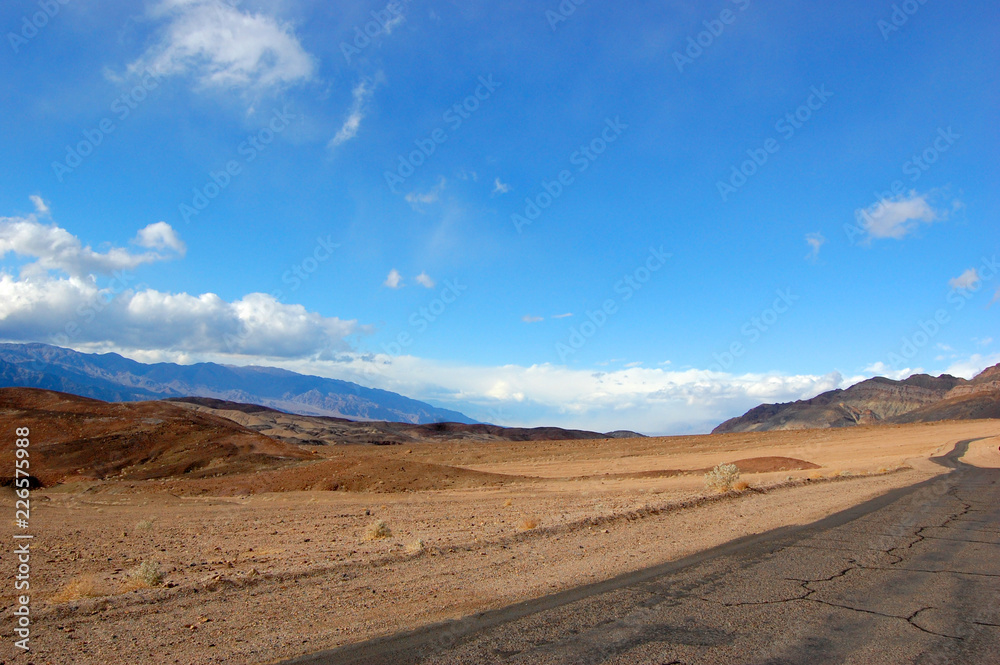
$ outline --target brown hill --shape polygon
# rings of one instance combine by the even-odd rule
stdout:
[[[942,420],[958,420],[1000,417],[1000,364],[986,370],[971,381],[947,375],[938,376],[914,375],[900,382],[882,377],[869,379],[847,389],[829,391],[811,399],[781,404],[764,404],[752,409],[742,416],[728,420],[717,427],[712,433],[831,428],[886,423],[928,422]]]
[[[580,430],[570,430],[554,427],[522,428],[452,422],[427,424],[374,421],[360,422],[334,417],[291,414],[266,407],[201,397],[188,397],[169,401],[182,407],[226,418],[269,437],[288,443],[314,445],[358,444],[394,445],[427,442],[458,441],[539,441],[597,439],[643,436],[633,432],[614,432],[609,434]]]
[[[282,442],[276,441],[221,417],[192,411],[166,402],[110,403],[53,391],[23,388],[0,388],[0,425],[6,434],[0,447],[0,483],[9,485],[14,464],[14,429],[22,427],[30,428],[30,472],[45,486],[73,479],[102,479],[114,477],[129,480],[155,479],[180,476],[201,477],[245,472],[285,465],[294,461],[316,458],[313,454]]]

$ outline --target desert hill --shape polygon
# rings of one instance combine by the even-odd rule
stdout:
[[[464,441],[545,441],[642,437],[639,433],[620,431],[605,434],[581,430],[568,430],[556,427],[521,428],[480,424],[448,423],[418,424],[378,421],[358,422],[340,418],[298,415],[264,407],[207,398],[190,397],[170,400],[177,405],[229,419],[247,428],[288,443],[314,445],[343,444],[365,444],[388,445],[423,442]]]
[[[829,391],[811,399],[779,404],[764,404],[752,409],[742,416],[728,420],[715,428],[714,433],[830,428],[887,423],[904,423],[993,418],[1000,418],[1000,364],[985,370],[971,381],[947,375],[937,377],[921,374],[899,381],[877,376],[848,388]]]
[[[284,466],[295,461],[314,459],[314,454],[262,435],[221,417],[197,412],[164,402],[110,403],[53,391],[18,388],[0,388],[0,421],[10,433],[16,427],[30,427],[30,470],[40,483],[47,486],[71,479],[102,479],[145,480],[183,476],[192,478],[241,473]],[[9,485],[14,464],[13,439],[9,437],[0,447],[0,462],[3,466],[2,484]]]
[[[242,367],[205,363],[182,365],[170,363],[144,364],[113,354],[86,354],[63,348],[42,344],[0,344],[0,386],[40,388],[84,396],[111,402],[154,400],[178,397],[197,396],[262,405],[289,412],[363,420],[384,420],[419,424],[443,422],[476,423],[460,412],[439,408],[392,392],[364,387],[351,382],[304,375],[281,369],[266,367]]]

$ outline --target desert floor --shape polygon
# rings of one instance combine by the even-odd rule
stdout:
[[[272,473],[190,480],[70,483],[32,493],[32,654],[16,656],[7,628],[0,663],[266,663],[509,604],[673,560],[745,535],[788,525],[808,523],[901,486],[917,483],[946,470],[928,461],[963,440],[976,439],[964,461],[981,466],[1000,467],[1000,420],[831,430],[595,441],[316,447],[319,454],[376,477],[367,478],[368,491],[268,491],[282,484]],[[704,470],[719,463],[738,461],[761,472],[742,474],[751,488],[722,495],[705,489]],[[156,562],[163,574],[162,584],[148,587],[131,576],[142,562]],[[438,477],[440,489],[414,489],[414,473]],[[4,615],[10,617],[16,592],[7,583],[0,594]],[[375,522],[384,521],[392,535],[372,539],[365,533]],[[10,546],[0,555],[5,571],[15,569]],[[2,490],[13,513],[13,494]],[[309,476],[309,468],[290,472]]]

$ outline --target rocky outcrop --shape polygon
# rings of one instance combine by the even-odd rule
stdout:
[[[828,428],[887,423],[922,422],[950,419],[1000,418],[1000,364],[986,370],[971,381],[947,375],[937,377],[921,374],[899,381],[877,377],[859,383],[845,390],[838,389],[824,393],[812,399],[780,404],[765,404],[752,409],[742,416],[728,420],[717,427],[712,433]]]

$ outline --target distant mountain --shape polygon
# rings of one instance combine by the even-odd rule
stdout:
[[[458,412],[440,408],[387,391],[369,388],[345,381],[304,375],[281,369],[255,366],[241,367],[206,363],[183,365],[169,363],[143,364],[115,354],[86,354],[63,348],[42,344],[0,344],[0,386],[38,388],[57,391],[113,402],[155,400],[194,396],[261,405],[283,411],[308,415],[337,417],[355,420],[388,421],[422,424],[449,422],[472,424],[477,422]]]
[[[971,381],[947,375],[937,377],[921,374],[899,381],[877,377],[859,383],[845,390],[837,389],[807,400],[778,404],[764,404],[752,409],[742,416],[728,420],[715,428],[714,433],[827,428],[886,423],[902,423],[989,418],[1000,418],[1000,364],[986,370]]]

